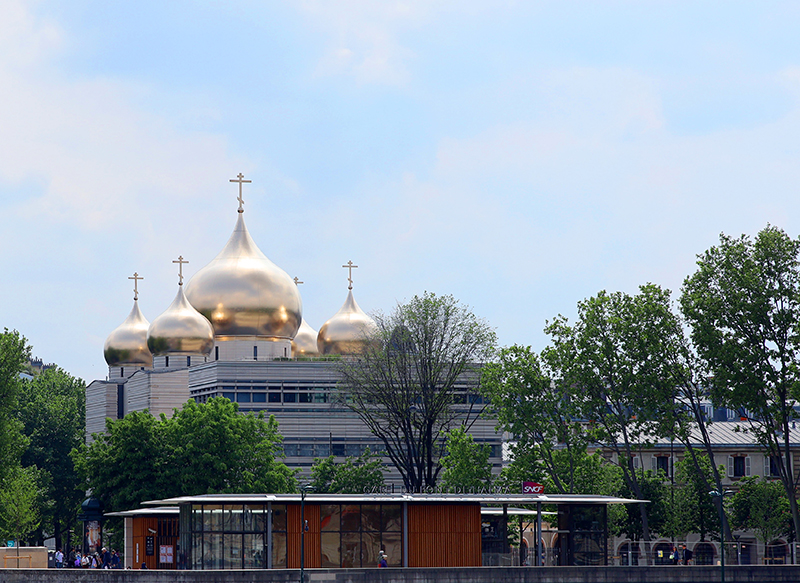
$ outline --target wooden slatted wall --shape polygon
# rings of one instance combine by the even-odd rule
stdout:
[[[321,525],[320,506],[316,504],[305,504],[305,518],[308,522],[309,529],[305,534],[305,558],[304,567],[309,568],[321,568]],[[301,525],[301,508],[299,504],[287,505],[287,568],[300,568]]]
[[[408,504],[409,567],[436,567],[481,566],[482,561],[480,505],[476,504],[425,505],[419,504]]]
[[[176,569],[178,537],[178,517],[161,518],[162,522],[166,525],[169,532],[164,532],[164,528],[159,528],[159,517],[138,517],[132,519],[132,565],[134,569],[140,569],[142,563],[146,563],[148,569]],[[159,545],[172,545],[174,552],[173,563],[159,565]],[[154,555],[146,556],[146,536],[154,536]],[[151,533],[148,529],[152,529],[156,534]],[[138,559],[137,556],[137,544],[138,546]]]

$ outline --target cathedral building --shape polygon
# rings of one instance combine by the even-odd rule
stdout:
[[[170,307],[149,323],[138,306],[138,272],[129,278],[134,282],[133,306],[126,320],[107,337],[103,352],[110,371],[106,380],[94,380],[87,388],[86,423],[87,441],[93,433],[104,432],[106,418],[118,419],[135,410],[169,415],[191,398],[200,403],[221,395],[237,403],[241,412],[260,412],[275,415],[284,439],[284,452],[288,466],[307,472],[316,457],[360,455],[367,446],[374,453],[384,448],[355,414],[332,399],[338,378],[336,359],[358,354],[367,335],[376,329],[376,323],[358,306],[353,293],[352,262],[348,262],[348,291],[342,307],[316,332],[304,319],[298,282],[264,255],[246,229],[241,188],[246,181],[241,174],[230,182],[239,182],[238,215],[232,235],[220,253],[183,285],[183,256],[172,262],[178,266],[177,294]],[[501,467],[501,435],[495,431],[493,420],[479,419],[470,430],[477,442],[491,445],[493,465]],[[389,466],[387,481],[399,482],[399,474]],[[479,400],[480,396],[468,393],[465,386],[465,402]]]

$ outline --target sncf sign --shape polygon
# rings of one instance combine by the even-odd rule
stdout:
[[[526,481],[527,482],[523,482],[523,488],[522,490],[523,494],[543,494],[544,485],[534,482],[530,482]]]

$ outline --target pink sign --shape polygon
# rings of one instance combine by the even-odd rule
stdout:
[[[544,490],[544,485],[534,482],[527,481],[523,483],[523,491],[522,489],[523,494],[542,494]]]

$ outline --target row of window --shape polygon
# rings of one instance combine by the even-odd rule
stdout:
[[[731,455],[727,457],[727,476],[734,478],[751,476],[752,472],[752,467],[751,456],[747,455]],[[667,476],[671,476],[674,470],[672,460],[670,455],[665,454],[663,455],[653,455],[650,459],[651,464],[649,469],[662,472]],[[779,477],[779,460],[773,456],[764,456],[763,461],[763,472],[761,475],[765,477]],[[632,458],[634,468],[641,468],[641,460],[640,456],[636,455]]]

